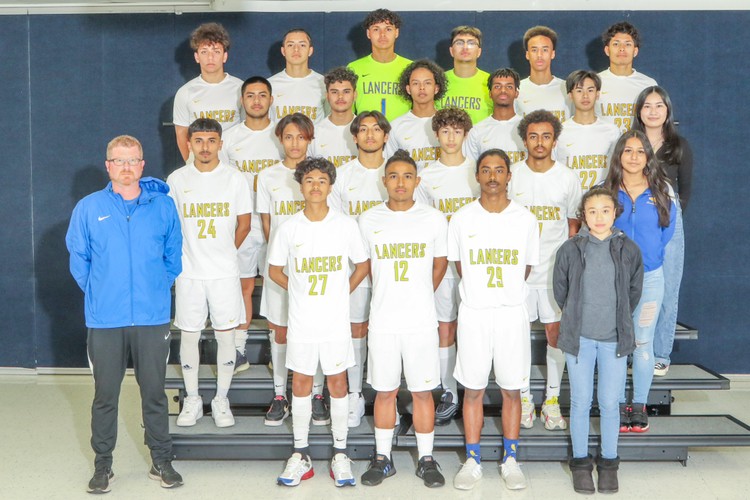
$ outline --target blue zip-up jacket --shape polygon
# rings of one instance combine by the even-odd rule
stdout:
[[[86,326],[90,328],[109,328],[157,325],[170,323],[171,285],[182,270],[182,234],[174,201],[167,194],[170,188],[163,181],[145,176],[139,182],[142,191],[130,216],[122,196],[113,191],[111,182],[102,190],[91,194],[79,201],[72,214],[65,242],[70,254],[70,272],[85,294],[85,312]]]
[[[630,197],[624,190],[620,189],[617,197],[624,209],[623,213],[617,218],[614,225],[622,231],[639,246],[643,257],[644,271],[647,272],[655,270],[661,267],[663,263],[665,247],[672,237],[675,229],[676,211],[674,202],[670,202],[670,225],[662,228],[659,224],[659,217],[657,208],[653,200],[650,188],[648,188],[633,202]]]

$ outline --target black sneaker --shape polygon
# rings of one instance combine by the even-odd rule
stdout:
[[[166,488],[172,488],[181,486],[183,483],[183,479],[181,475],[174,470],[171,461],[167,461],[160,464],[153,464],[148,474],[149,478],[160,481],[161,487]]]
[[[624,403],[619,404],[620,416],[620,433],[626,433],[630,432],[631,420],[632,412],[633,410],[631,405]]]
[[[435,413],[435,425],[447,425],[456,414],[458,410],[458,405],[455,401],[455,395],[450,391],[445,391],[441,397],[440,403],[437,405]]]
[[[238,350],[236,350],[236,355],[234,373],[235,374],[245,371],[249,369],[250,365],[246,357],[245,353]]]
[[[375,486],[380,484],[386,478],[392,476],[396,473],[396,469],[389,458],[382,455],[376,455],[372,460],[366,472],[362,475],[361,480],[362,484],[369,486]]]
[[[630,431],[636,433],[644,433],[649,430],[648,411],[645,404],[637,403],[632,404],[632,412],[630,420]]]
[[[274,397],[268,410],[265,417],[264,424],[267,426],[281,426],[283,422],[289,415],[289,404],[287,400],[284,396],[279,395]]]
[[[330,416],[330,411],[324,400],[323,396],[319,394],[315,394],[312,398],[312,424],[318,426],[322,426],[330,424],[331,421]]]
[[[446,480],[439,470],[439,465],[432,456],[426,456],[419,459],[417,468],[415,473],[417,477],[422,478],[425,486],[432,488],[444,486]]]
[[[88,493],[97,494],[102,494],[110,492],[110,483],[114,478],[113,471],[109,468],[100,468],[95,470],[94,474],[88,484],[87,491]]]

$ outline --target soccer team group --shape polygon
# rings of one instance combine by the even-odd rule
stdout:
[[[548,431],[568,428],[557,401],[567,359],[571,391],[572,478],[576,492],[617,492],[617,434],[649,430],[646,402],[653,375],[668,371],[672,339],[654,339],[660,320],[674,333],[683,248],[681,214],[689,195],[692,158],[687,141],[676,134],[669,96],[654,80],[632,69],[640,46],[637,29],[625,21],[609,27],[601,38],[611,66],[605,71],[574,70],[565,81],[551,74],[558,35],[547,26],[530,27],[523,40],[531,76],[522,80],[511,67],[487,73],[476,67],[483,48],[479,29],[462,25],[452,31],[449,45],[455,68],[446,72],[430,59],[408,60],[394,52],[402,21],[397,14],[382,8],[368,14],[363,23],[373,53],[321,76],[308,67],[314,44],[304,28],[286,32],[281,49],[287,68],[272,77],[253,76],[243,81],[224,73],[231,41],[225,29],[215,22],[200,25],[189,40],[202,74],[179,89],[173,102],[176,142],[186,163],[163,181],[143,176],[142,145],[130,135],[113,138],[106,151],[111,185],[77,204],[67,237],[73,275],[86,294],[87,344],[97,390],[92,411],[92,443],[97,459],[88,492],[109,492],[113,444],[110,391],[121,382],[124,366],[113,367],[102,360],[129,348],[139,372],[147,440],[154,463],[149,475],[167,488],[182,485],[182,477],[173,469],[163,387],[169,318],[164,322],[164,294],[175,280],[175,326],[181,330],[180,359],[186,394],[176,425],[193,426],[204,414],[198,387],[200,334],[210,316],[217,344],[216,394],[210,412],[218,428],[236,424],[227,397],[234,374],[250,367],[245,353],[256,276],[264,276],[260,312],[269,321],[274,393],[264,424],[278,427],[291,413],[295,447],[277,483],[292,487],[313,475],[308,439],[310,425],[331,425],[334,450],[329,472],[337,487],[357,484],[346,452],[348,429],[358,427],[366,410],[362,390],[365,363],[368,382],[377,393],[374,408],[375,455],[360,482],[374,486],[396,473],[390,451],[399,417],[396,400],[404,376],[411,398],[419,460],[415,472],[429,488],[446,484],[433,453],[434,425],[445,425],[462,410],[467,459],[452,482],[457,489],[471,489],[482,477],[480,435],[484,419],[482,402],[491,371],[503,397],[501,475],[508,490],[527,487],[516,459],[520,428],[532,428],[537,417],[529,385],[531,362],[530,321],[540,320],[547,335],[546,390],[539,418]],[[96,284],[98,262],[108,260],[125,227],[124,247],[153,252],[153,260],[109,278],[130,279],[130,317],[113,319],[104,305],[117,300]],[[596,376],[601,417],[601,450],[595,461],[588,451],[589,417]],[[627,357],[633,355],[633,395],[625,397]],[[292,371],[291,405],[287,397],[288,370]],[[436,407],[431,392],[439,386],[443,392]]]

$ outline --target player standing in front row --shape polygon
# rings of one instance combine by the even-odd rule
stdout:
[[[329,201],[331,208],[357,220],[361,214],[386,200],[388,195],[382,182],[385,160],[383,154],[384,146],[391,128],[385,117],[379,111],[367,111],[358,115],[351,124],[350,131],[359,151],[358,157],[339,168],[337,175],[338,182],[334,185]],[[350,296],[350,312],[351,328],[355,357],[355,365],[348,369],[349,393],[349,412],[348,423],[349,427],[358,427],[365,412],[365,403],[362,393],[364,362],[367,358],[367,336],[371,296],[370,281],[367,277]]]
[[[176,422],[178,426],[193,426],[203,414],[203,402],[198,390],[200,335],[209,313],[217,345],[217,380],[216,395],[211,404],[212,416],[217,427],[227,427],[235,424],[227,396],[231,383],[236,360],[234,329],[245,321],[237,252],[250,230],[252,203],[247,183],[239,171],[221,162],[219,158],[222,132],[221,124],[215,120],[202,118],[193,122],[188,129],[189,145],[195,160],[170,174],[167,181],[178,211],[183,235],[183,270],[175,283],[175,326],[181,329],[180,359],[187,396]]]
[[[557,249],[570,237],[576,234],[580,226],[576,213],[581,196],[580,182],[576,174],[564,165],[552,159],[552,153],[562,128],[560,122],[551,112],[539,110],[526,115],[519,124],[519,133],[523,138],[528,151],[528,158],[511,166],[513,177],[509,192],[510,198],[530,210],[538,221],[538,232],[540,240],[540,261],[528,277],[528,284],[531,290],[528,296],[529,321],[534,321],[538,318],[544,324],[547,341],[546,361],[547,375],[546,394],[541,413],[546,430],[567,429],[567,423],[561,414],[558,400],[565,362],[564,354],[557,347],[561,314],[553,296],[552,273]],[[536,417],[532,396],[528,386],[522,392],[522,427],[531,428]]]
[[[378,111],[385,115],[389,122],[409,111],[409,102],[398,93],[399,77],[402,72],[412,61],[395,53],[395,42],[398,37],[402,21],[399,15],[387,9],[377,9],[368,14],[362,24],[371,43],[372,54],[349,63],[348,67],[358,75],[357,96],[355,107],[357,114],[367,111]]]
[[[482,52],[482,33],[478,28],[469,26],[458,26],[451,31],[451,38],[450,53],[453,58],[454,68],[446,72],[446,79],[448,83],[448,88],[440,104],[440,108],[454,107],[464,110],[469,114],[473,123],[477,123],[491,114],[492,110],[492,104],[487,87],[488,73],[477,67],[477,61]]]
[[[331,474],[336,486],[355,485],[355,479],[351,470],[351,461],[346,455],[348,401],[347,392],[346,369],[355,362],[350,333],[348,308],[340,305],[348,303],[348,295],[368,273],[368,260],[356,223],[342,214],[329,208],[327,198],[336,179],[336,170],[332,163],[322,158],[308,158],[297,164],[294,175],[305,201],[305,209],[290,218],[274,232],[269,248],[269,277],[289,293],[289,320],[286,365],[293,373],[293,389],[292,412],[294,440],[294,451],[278,481],[279,485],[296,486],[302,480],[313,476],[308,439],[312,407],[311,395],[314,375],[320,365],[327,376],[331,400],[331,424],[334,454],[331,464]],[[350,277],[349,268],[350,260],[357,267]]]
[[[191,33],[190,45],[194,52],[195,61],[200,65],[201,74],[181,87],[175,95],[173,106],[173,119],[178,149],[184,161],[188,161],[190,150],[188,144],[188,126],[197,118],[211,118],[217,120],[225,130],[242,121],[239,91],[243,81],[224,72],[224,65],[227,61],[230,44],[229,34],[223,26],[217,23],[204,23]]]
[[[263,76],[253,76],[244,81],[241,89],[242,101],[245,112],[245,121],[223,133],[223,146],[220,152],[220,158],[226,163],[233,166],[243,173],[254,201],[254,189],[257,176],[260,171],[281,161],[283,151],[274,135],[274,128],[269,116],[269,110],[273,101],[271,85]],[[257,212],[253,209],[250,232],[238,250],[238,259],[246,321],[235,330],[235,338],[236,356],[235,373],[249,369],[249,364],[245,355],[245,349],[248,336],[247,331],[253,316],[252,294],[255,288],[255,280],[260,269],[265,269],[265,241],[263,237],[261,220]]]
[[[373,294],[370,315],[368,381],[377,392],[375,403],[375,427],[376,455],[362,478],[362,484],[374,486],[396,473],[390,457],[394,433],[397,395],[401,384],[402,362],[408,388],[412,395],[414,408],[414,423],[419,459],[416,473],[428,488],[443,486],[445,481],[432,455],[434,436],[434,403],[431,392],[439,383],[438,341],[435,331],[437,320],[433,293],[447,268],[447,223],[443,215],[435,209],[414,201],[414,192],[419,182],[415,163],[405,151],[399,151],[387,161],[382,181],[388,192],[388,200],[364,213],[359,220],[360,230],[370,257]]]
[[[493,149],[482,154],[478,160],[476,177],[481,189],[480,198],[461,209],[450,219],[448,239],[448,260],[454,261],[461,280],[459,287],[461,298],[458,319],[458,347],[455,377],[464,387],[463,416],[467,458],[453,482],[456,489],[471,490],[482,477],[480,438],[484,415],[482,402],[490,371],[494,364],[495,381],[500,386],[503,399],[502,416],[503,442],[504,449],[500,473],[508,489],[526,488],[526,480],[516,460],[520,426],[521,406],[520,390],[528,384],[530,373],[530,330],[525,300],[528,292],[526,281],[531,267],[539,263],[539,242],[537,220],[523,207],[508,197],[508,184],[511,179],[508,156],[501,150]]]
[[[338,67],[328,72],[324,78],[326,89],[326,97],[331,110],[330,115],[316,124],[315,129],[315,137],[310,146],[310,157],[324,157],[333,163],[337,168],[357,157],[357,148],[350,131],[350,126],[355,117],[353,110],[353,105],[356,95],[357,75],[345,67]]]
[[[392,130],[386,148],[386,156],[391,156],[397,149],[405,149],[417,163],[419,171],[429,162],[437,160],[439,153],[439,144],[431,126],[431,121],[436,112],[436,105],[445,93],[447,86],[444,72],[436,63],[427,59],[420,59],[410,64],[402,73],[399,80],[399,93],[411,102],[412,106],[409,112],[392,121]]]
[[[309,59],[313,53],[312,38],[303,28],[293,28],[286,33],[282,42],[281,52],[285,59],[286,63],[285,69],[269,78],[274,90],[274,102],[271,112],[274,122],[278,122],[282,117],[295,113],[302,113],[316,123],[322,120],[327,113],[327,105],[323,76],[309,68]]]
[[[438,209],[449,220],[454,213],[463,206],[475,200],[479,194],[479,186],[476,180],[475,162],[463,156],[462,148],[466,135],[472,127],[471,119],[465,111],[455,108],[447,108],[438,111],[432,119],[432,128],[440,145],[440,159],[429,164],[420,173],[421,180],[416,192],[417,200]],[[454,265],[450,264],[441,283],[435,292],[435,304],[438,322],[438,331],[440,342],[440,379],[443,391],[440,402],[436,410],[435,421],[436,425],[446,425],[458,410],[458,393],[456,381],[453,376],[456,360],[456,348],[455,341],[459,299],[458,286],[458,278]]]

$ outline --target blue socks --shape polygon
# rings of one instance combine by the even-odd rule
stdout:
[[[479,465],[481,462],[480,443],[474,444],[466,444],[466,451],[467,459],[473,458]]]
[[[516,454],[518,445],[518,439],[511,439],[503,437],[503,442],[504,450],[502,462],[504,463],[508,457],[516,458]]]

